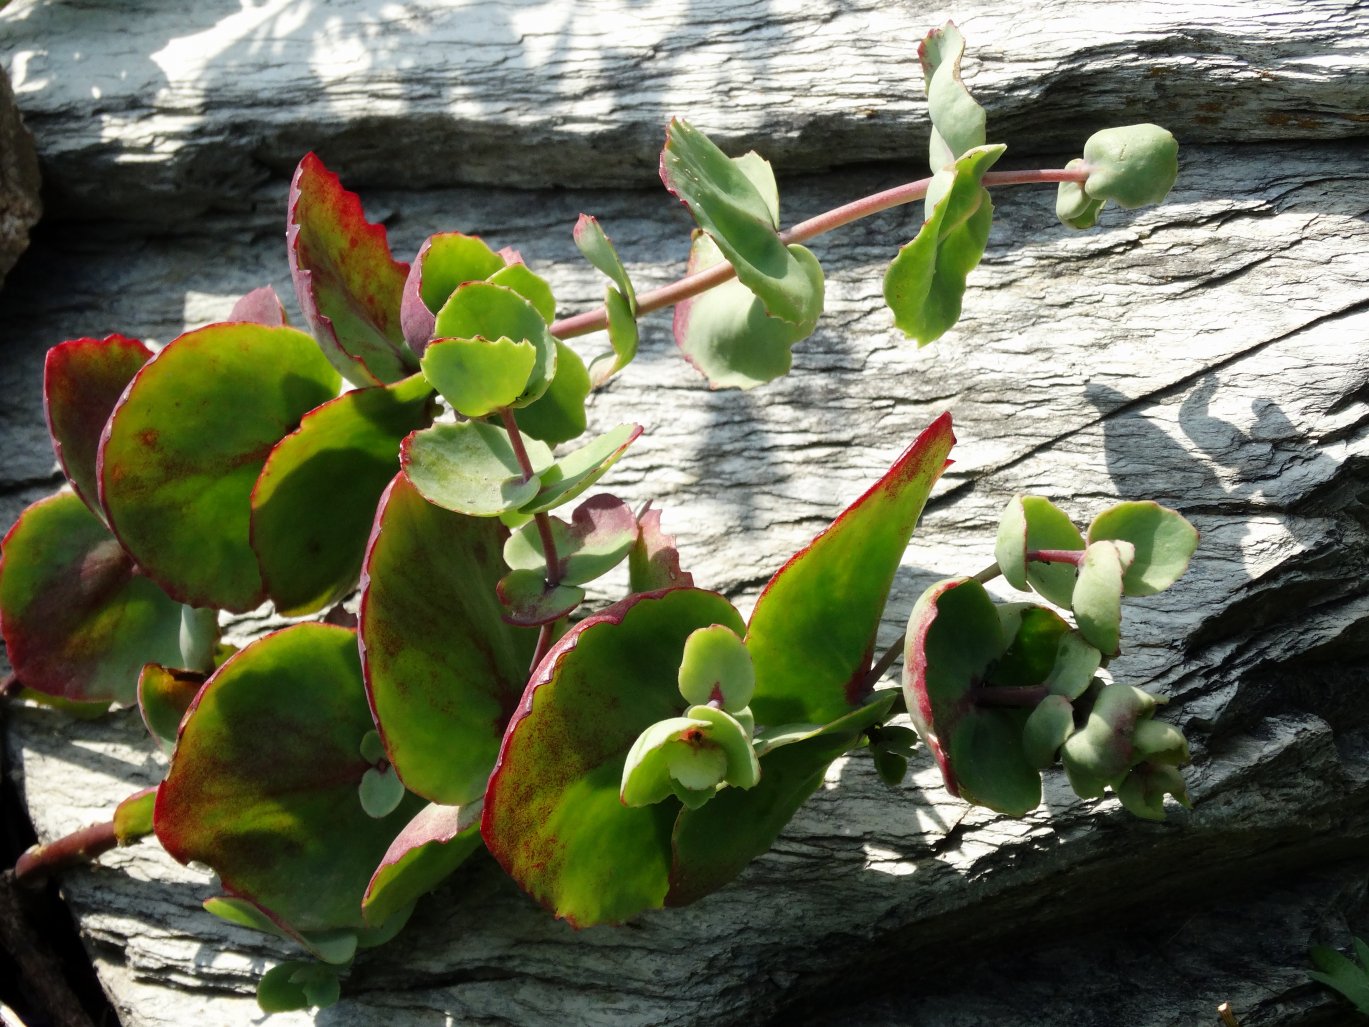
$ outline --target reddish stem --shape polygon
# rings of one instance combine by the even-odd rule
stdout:
[[[1064,550],[1042,549],[1044,550],[1027,550],[1026,557],[1029,562],[1035,562],[1067,564],[1078,567],[1082,562],[1086,553],[1082,550]]]
[[[981,707],[995,707],[1028,708],[1034,707],[1050,694],[1047,685],[1010,687],[998,686],[979,686],[970,688],[967,693],[967,698],[975,705]]]
[[[786,244],[801,243],[865,217],[924,198],[932,179],[926,178],[898,186],[857,200],[800,223],[779,235]],[[638,296],[638,314],[645,314],[674,305],[731,279],[736,274],[729,263],[724,261],[701,272],[686,276],[671,284]],[[987,172],[981,180],[986,187],[1084,181],[1088,174],[1088,168]],[[589,334],[607,328],[607,310],[603,307],[557,321],[551,325],[551,333],[561,339]]]

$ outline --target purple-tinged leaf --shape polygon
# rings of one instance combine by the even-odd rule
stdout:
[[[630,552],[638,537],[638,523],[627,504],[611,495],[599,494],[576,507],[569,523],[557,517],[550,517],[551,531],[558,558],[557,577],[562,583],[578,585],[598,578],[613,568]],[[513,570],[539,570],[545,569],[545,556],[541,534],[536,524],[529,523],[513,533],[504,548],[504,559]]]
[[[533,499],[519,506],[520,512],[532,514],[547,511],[575,499],[600,479],[642,432],[641,426],[634,424],[621,424],[597,437],[579,448],[559,458],[547,468],[538,472],[539,488]]]
[[[245,612],[260,604],[266,594],[249,537],[252,489],[274,445],[296,428],[306,413],[336,396],[339,378],[309,337],[293,329],[242,323],[214,324],[176,338],[138,373],[109,419],[100,449],[101,500],[113,531],[140,568],[176,598],[191,605]]]
[[[271,327],[287,326],[288,320],[284,308],[273,287],[268,285],[257,288],[247,293],[236,302],[227,320],[255,323]]]
[[[156,663],[148,663],[143,666],[138,681],[137,691],[138,705],[145,725],[152,736],[169,756],[174,747],[181,723],[187,710],[207,678],[205,674],[165,667]]]
[[[425,240],[408,272],[402,293],[401,320],[404,337],[412,353],[420,358],[434,334],[436,314],[456,289],[467,282],[483,281],[506,265],[507,257],[493,252],[479,237],[452,232],[435,234]]]
[[[438,886],[481,846],[480,821],[483,805],[478,803],[461,807],[431,804],[421,810],[392,843],[372,877],[362,902],[362,912],[368,923],[380,924]]]
[[[273,447],[251,492],[251,542],[268,595],[282,614],[297,615],[317,611],[351,593],[357,582],[378,499],[399,467],[398,446],[407,434],[429,422],[431,388],[420,374],[390,386],[354,390],[307,413],[296,430]]]
[[[134,569],[134,564],[100,520],[71,492],[62,492],[29,506],[0,543],[0,625],[9,661],[21,685],[38,692],[76,702],[134,702],[140,669],[148,661],[179,665],[182,606]]]
[[[489,849],[520,886],[553,911],[578,926],[622,921],[645,909],[662,906],[668,893],[671,856],[669,837],[681,805],[674,797],[648,807],[624,807],[619,796],[625,758],[639,735],[652,724],[679,715],[682,705],[676,674],[686,637],[696,629],[720,622],[740,634],[742,620],[723,596],[698,590],[678,589],[634,596],[580,622],[552,648],[538,668],[507,731],[487,790],[482,832]]]
[[[629,574],[631,591],[635,593],[654,591],[667,588],[694,586],[693,575],[681,569],[679,553],[674,536],[665,534],[660,528],[661,510],[651,508],[649,500],[638,516],[638,537],[629,555]]]
[[[535,645],[536,632],[505,625],[494,587],[503,573],[501,553],[506,531],[495,519],[465,517],[427,503],[405,476],[399,475],[383,494],[363,567],[360,636],[368,695],[390,759],[409,789],[433,801],[451,805],[470,803],[482,793],[506,724],[521,694]]]
[[[99,504],[97,461],[101,433],[120,396],[138,371],[153,355],[151,350],[137,340],[114,334],[102,339],[84,338],[66,341],[48,350],[44,370],[44,409],[56,456],[67,478],[78,496],[103,520],[105,515]]]
[[[417,371],[417,360],[406,346],[400,318],[402,296],[409,266],[392,258],[384,226],[367,221],[357,195],[343,188],[338,178],[312,152],[302,159],[292,181],[287,222],[287,252],[298,300],[306,322],[329,360],[345,378],[357,385],[387,384]]]
[[[383,820],[367,816],[358,798],[358,786],[369,765],[359,752],[361,740],[373,727],[361,676],[354,631],[318,624],[299,624],[272,634],[244,648],[209,678],[187,713],[167,776],[159,789],[154,820],[158,838],[176,860],[204,862],[218,874],[226,892],[269,909],[275,919],[302,933],[364,927],[360,904],[374,869],[399,831],[422,805],[414,796]]]
[[[944,470],[954,438],[949,414],[943,414],[915,440],[882,478],[774,575],[763,591],[752,614],[746,640],[756,669],[756,692],[751,706],[760,724],[798,723],[832,723],[869,699],[865,684],[880,620],[893,579],[931,488]]]
[[[533,627],[552,623],[572,613],[585,598],[585,589],[563,583],[553,585],[546,581],[542,570],[514,570],[500,580],[495,591],[505,608],[503,616],[506,622],[516,626]]]

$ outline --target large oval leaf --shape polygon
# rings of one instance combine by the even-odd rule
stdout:
[[[153,355],[151,350],[137,340],[114,334],[103,339],[83,338],[64,342],[47,351],[44,369],[44,410],[57,459],[76,493],[102,520],[105,512],[99,506],[97,460],[99,442],[103,429],[121,394],[137,372]]]
[[[363,912],[369,923],[381,924],[436,887],[481,847],[479,824],[482,806],[478,803],[472,806],[460,807],[431,804],[423,808],[403,830],[387,851],[369,884],[363,902]]]
[[[346,189],[312,152],[302,159],[292,180],[287,223],[287,253],[298,300],[307,322],[327,357],[348,380],[359,386],[394,382],[417,370],[417,361],[406,346],[399,313],[409,265],[393,260],[384,227],[366,220],[359,197]]]
[[[365,927],[360,903],[374,870],[401,829],[423,806],[412,795],[387,817],[375,820],[362,810],[357,787],[371,764],[360,754],[361,740],[374,728],[364,693],[354,631],[322,624],[301,624],[276,632],[242,649],[209,679],[186,715],[167,776],[158,791],[154,827],[163,846],[180,862],[199,861],[214,869],[229,894],[252,901],[299,932]]]
[[[147,578],[137,574],[131,560],[103,524],[74,493],[63,492],[28,507],[0,543],[0,622],[9,661],[21,684],[35,691],[75,701],[135,701],[140,668],[147,662],[181,665],[180,632],[182,607]]]
[[[137,374],[107,425],[100,452],[101,498],[113,530],[135,561],[173,596],[194,606],[213,606],[240,612],[254,608],[266,595],[249,540],[252,489],[273,446],[297,427],[303,415],[336,395],[340,380],[310,338],[291,328],[225,322],[190,332],[173,341]]]
[[[268,594],[282,614],[295,615],[316,611],[346,596],[356,585],[378,498],[399,467],[398,447],[405,435],[427,423],[431,388],[422,376],[416,375],[391,387],[354,390],[310,412],[271,452],[251,493],[251,541]]]
[[[405,476],[398,475],[383,494],[363,567],[360,637],[369,698],[390,759],[409,789],[434,801],[450,805],[468,804],[483,792],[506,724],[524,688],[537,632],[504,624],[495,588],[504,571],[502,549],[507,532],[495,519],[466,517],[427,503]]]
[[[636,595],[578,624],[550,652],[539,667],[506,734],[486,796],[482,832],[493,855],[525,890],[560,916],[579,926],[618,921],[663,904],[670,888],[671,835],[681,803],[673,797],[650,806],[625,807],[619,797],[625,758],[640,733],[652,724],[678,715],[683,705],[676,679],[686,637],[696,629],[720,623],[740,633],[743,622],[725,597],[693,588]]]
[[[758,723],[769,725],[797,722],[823,724],[837,720],[868,697],[861,687],[870,665],[880,618],[897,568],[932,487],[944,469],[954,438],[949,414],[943,414],[903,453],[888,472],[772,578],[758,600],[748,627],[747,642],[756,670],[756,692],[751,705]]]

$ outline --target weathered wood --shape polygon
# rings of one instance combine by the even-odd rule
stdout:
[[[918,225],[915,210],[889,212],[815,244],[829,274],[828,311],[788,378],[752,393],[712,393],[674,352],[665,318],[646,322],[640,360],[592,403],[597,426],[636,419],[647,431],[603,485],[632,502],[655,498],[697,579],[748,607],[771,572],[868,484],[931,418],[950,408],[961,443],[898,576],[882,636],[890,641],[926,583],[988,564],[998,509],[1016,492],[1049,494],[1082,520],[1113,499],[1152,496],[1184,510],[1205,536],[1192,572],[1172,592],[1127,606],[1127,649],[1114,675],[1164,694],[1195,745],[1194,810],[1148,825],[1049,781],[1046,804],[1020,822],[969,809],[946,795],[926,759],[897,793],[880,786],[864,756],[841,762],[775,847],[729,888],[693,907],[577,934],[539,910],[486,863],[468,869],[423,907],[401,940],[362,959],[324,1024],[754,1023],[779,1010],[816,1024],[1191,1024],[1230,999],[1247,1027],[1300,1023],[1335,1000],[1301,982],[1307,946],[1369,929],[1360,865],[1326,869],[1369,841],[1369,715],[1358,698],[1369,655],[1369,519],[1363,515],[1369,423],[1369,194],[1364,141],[1255,145],[1256,138],[1333,138],[1361,132],[1366,100],[1364,9],[1353,3],[1106,4],[1083,1],[1034,19],[987,3],[956,12],[975,48],[972,84],[1021,151],[1078,144],[1092,122],[1143,117],[1241,145],[1185,146],[1180,186],[1167,204],[1074,235],[1054,224],[1051,190],[999,193],[996,231],[957,330],[921,352],[893,331],[879,292],[884,265]],[[119,330],[159,342],[227,313],[236,295],[269,281],[290,297],[282,244],[285,174],[305,146],[319,146],[349,184],[382,183],[422,190],[365,193],[404,258],[434,229],[462,229],[520,249],[571,314],[596,303],[603,285],[574,251],[569,231],[580,209],[599,214],[643,288],[681,271],[689,223],[662,191],[588,191],[586,186],[648,178],[665,116],[685,112],[735,147],[763,142],[782,173],[886,156],[919,167],[924,125],[912,42],[945,14],[920,5],[689,6],[537,5],[258,4],[233,14],[150,3],[135,10],[17,0],[1,15],[16,85],[68,214],[156,222],[153,235],[92,223],[51,227],[0,293],[5,358],[0,361],[0,523],[57,485],[39,397],[43,349],[64,338]],[[251,1023],[255,976],[288,952],[277,942],[221,925],[198,908],[211,882],[144,843],[68,877],[65,885],[105,984],[128,1026]],[[43,839],[106,817],[118,798],[156,781],[163,767],[131,710],[91,724],[23,707],[8,714],[9,760]],[[786,183],[783,211],[790,222],[917,174],[865,168]],[[574,183],[576,192],[431,187],[458,180]],[[265,612],[234,623],[241,640],[275,623]],[[1166,960],[1189,969],[1168,987]],[[1227,924],[1232,961],[1218,956]]]
[[[302,151],[312,147],[363,184],[412,188],[469,183],[584,186],[652,181],[666,120],[685,115],[735,149],[759,146],[791,173],[884,158],[920,168],[928,130],[915,45],[928,28],[953,15],[973,44],[966,71],[1000,138],[1023,154],[1076,149],[1094,126],[1146,120],[1163,121],[1186,142],[1350,137],[1363,134],[1369,109],[1369,16],[1355,0],[1215,0],[1198,8],[1185,4],[1083,0],[1049,7],[978,0],[949,9],[927,2],[889,4],[879,0],[777,0],[741,7],[726,0],[554,3],[345,0],[320,5],[274,0],[248,5],[93,5],[75,0],[15,0],[0,17],[15,88],[40,144],[57,197],[69,212],[171,222],[226,203],[240,205],[249,188],[291,169]]]

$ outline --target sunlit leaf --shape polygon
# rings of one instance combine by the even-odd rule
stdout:
[[[929,155],[930,166],[934,172],[953,162],[967,151],[986,143],[985,110],[973,99],[961,80],[961,64],[965,47],[964,38],[951,21],[941,28],[930,31],[919,46],[918,53],[924,76],[924,82],[932,128]]]
[[[594,267],[606,275],[614,284],[625,301],[629,313],[635,317],[636,311],[636,294],[629,277],[611,241],[595,217],[581,213],[573,231],[575,245]]]
[[[593,497],[576,507],[569,523],[557,517],[550,517],[549,522],[558,559],[557,573],[560,581],[570,584],[582,584],[603,575],[628,555],[638,538],[638,524],[627,504],[610,495],[602,494]],[[504,548],[504,560],[513,569],[542,571],[547,565],[541,533],[536,524],[530,523],[513,533]]]
[[[522,391],[510,405],[526,406],[545,393],[556,372],[557,354],[556,341],[549,333],[547,323],[532,304],[512,289],[486,282],[465,284],[457,289],[438,313],[434,331],[438,338],[527,341],[535,350],[535,359]]]
[[[454,512],[478,516],[494,516],[506,511],[522,509],[536,500],[543,485],[538,477],[555,463],[550,448],[535,440],[524,440],[535,475],[525,480],[508,433],[498,426],[471,421],[452,424],[439,424],[406,437],[401,448],[401,463],[408,478],[427,500]]]
[[[179,727],[186,711],[206,679],[206,674],[168,668],[155,663],[148,663],[143,666],[138,679],[137,693],[138,703],[145,726],[168,755],[174,747]]]
[[[515,418],[520,431],[552,446],[573,440],[583,434],[587,425],[585,402],[591,390],[590,378],[583,361],[576,352],[558,339],[556,343],[556,372],[551,384],[542,396],[529,405],[515,410]]]
[[[505,338],[489,340],[481,338],[440,338],[432,341],[425,350],[422,360],[423,373],[457,413],[470,418],[479,418],[511,406],[524,392],[537,359],[537,348],[530,342]]]
[[[573,500],[598,481],[642,432],[641,426],[633,424],[619,425],[572,452],[554,461],[550,467],[539,471],[540,486],[534,498],[518,507],[521,512],[531,514],[549,510]]]
[[[678,586],[690,586],[694,584],[692,574],[681,569],[679,554],[674,536],[665,534],[660,527],[661,511],[650,507],[649,502],[638,517],[638,537],[629,555],[630,591],[637,593]]]
[[[436,314],[459,286],[468,282],[484,280],[505,266],[505,259],[493,251],[478,237],[452,232],[436,234],[425,240],[408,272],[402,293],[401,320],[404,337],[412,353],[421,357],[434,332]]]
[[[491,284],[500,285],[513,291],[529,302],[547,324],[555,319],[556,303],[553,293],[548,283],[520,260],[511,263],[491,275],[488,280]]]
[[[460,807],[431,804],[423,808],[401,832],[386,852],[368,886],[362,905],[363,914],[369,923],[382,923],[409,904],[433,890],[481,847],[479,823],[483,806],[478,803]]]
[[[311,152],[302,159],[292,181],[287,219],[287,253],[297,296],[305,321],[330,361],[344,377],[358,386],[394,382],[418,370],[416,360],[406,346],[400,320],[401,299],[409,267],[391,256],[384,226],[366,220],[359,197],[343,188],[338,178]]]
[[[272,327],[285,326],[288,322],[284,308],[273,287],[268,285],[250,291],[236,302],[227,319],[229,321],[244,321]]]
[[[1125,595],[1142,596],[1158,593],[1169,587],[1184,573],[1199,541],[1198,531],[1177,512],[1152,501],[1120,503],[1100,513],[1090,525],[1086,536],[1089,542],[1110,539],[1126,541],[1134,547],[1134,557],[1124,576]]]

